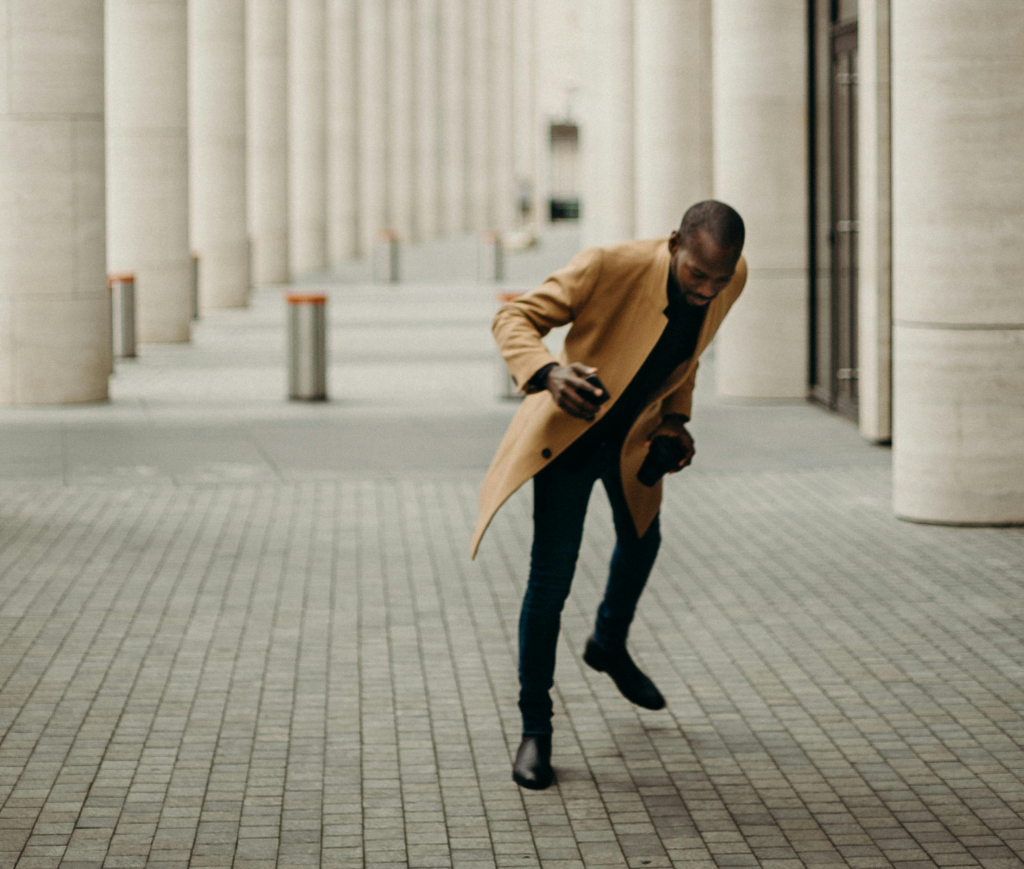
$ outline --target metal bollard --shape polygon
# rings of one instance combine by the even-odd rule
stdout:
[[[375,283],[399,283],[399,248],[397,234],[391,229],[381,229],[378,234],[378,240],[374,251],[373,268],[373,279]]]
[[[483,282],[498,282],[504,280],[504,255],[502,239],[500,233],[493,231],[486,231],[481,234],[478,252],[478,279]]]
[[[497,393],[499,398],[513,400],[522,400],[524,395],[517,393],[517,387],[504,359],[499,352],[497,360]],[[500,292],[495,295],[499,305],[503,305],[514,300],[519,297],[522,293],[510,292]]]
[[[326,296],[322,294],[288,294],[286,298],[289,308],[289,398],[293,400],[327,400],[327,351]]]
[[[198,254],[193,252],[190,257],[191,263],[192,284],[191,288],[192,296],[192,320],[197,322],[200,318],[199,297],[199,282],[200,276],[199,271],[200,267]]]
[[[135,275],[131,273],[115,273],[108,276],[108,288],[111,294],[112,328],[113,356],[123,358],[133,358],[137,356],[136,343]]]

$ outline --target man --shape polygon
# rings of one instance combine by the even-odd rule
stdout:
[[[617,537],[604,596],[583,656],[589,667],[608,673],[626,699],[647,709],[663,709],[665,702],[654,683],[636,666],[626,650],[627,632],[658,550],[661,480],[646,486],[637,477],[654,437],[665,436],[676,450],[675,472],[689,464],[694,454],[693,440],[686,429],[699,357],[744,286],[747,270],[742,255],[745,225],[730,206],[712,200],[696,204],[685,213],[680,228],[668,237],[584,250],[540,286],[499,309],[492,326],[500,350],[520,391],[527,394],[495,455],[481,490],[479,518],[471,549],[474,558],[484,532],[500,505],[528,479],[534,478],[534,531],[530,571],[519,622],[519,706],[523,719],[522,740],[513,769],[513,780],[526,788],[543,789],[551,783],[552,686],[561,613],[575,569],[589,496],[595,481],[601,479],[610,500]],[[552,328],[571,322],[561,359],[553,358],[540,339]],[[596,374],[604,390],[585,379]]]

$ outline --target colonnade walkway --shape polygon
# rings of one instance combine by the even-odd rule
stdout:
[[[1024,530],[931,527],[900,522],[891,516],[889,451],[863,443],[848,422],[805,404],[728,405],[712,395],[713,364],[703,365],[695,412],[696,463],[666,485],[663,547],[631,634],[631,650],[667,696],[666,711],[639,711],[579,660],[600,596],[613,538],[607,500],[597,487],[558,652],[554,757],[559,784],[544,792],[522,792],[509,777],[518,740],[516,623],[529,559],[531,494],[527,486],[499,514],[475,563],[467,559],[478,485],[515,404],[496,397],[496,355],[488,328],[494,289],[468,280],[373,287],[354,275],[330,285],[331,403],[312,405],[285,402],[284,306],[280,287],[259,290],[250,309],[213,313],[200,321],[192,347],[145,345],[137,362],[118,362],[111,405],[0,411],[0,867],[420,867],[913,866],[1024,866]],[[556,245],[512,264],[515,285],[561,257]]]

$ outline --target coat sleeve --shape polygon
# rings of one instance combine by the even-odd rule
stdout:
[[[601,248],[590,248],[579,253],[563,268],[550,275],[541,286],[524,294],[499,309],[492,322],[492,333],[520,393],[540,391],[540,387],[528,383],[533,375],[546,364],[559,362],[545,347],[541,339],[553,328],[564,325],[574,320],[589,298],[600,276],[603,255]]]

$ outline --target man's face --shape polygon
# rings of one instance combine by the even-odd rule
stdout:
[[[695,306],[707,306],[732,280],[739,257],[739,251],[726,251],[717,246],[704,231],[696,230],[684,247],[678,231],[673,233],[669,241],[671,260],[670,266],[681,290],[686,303]]]

